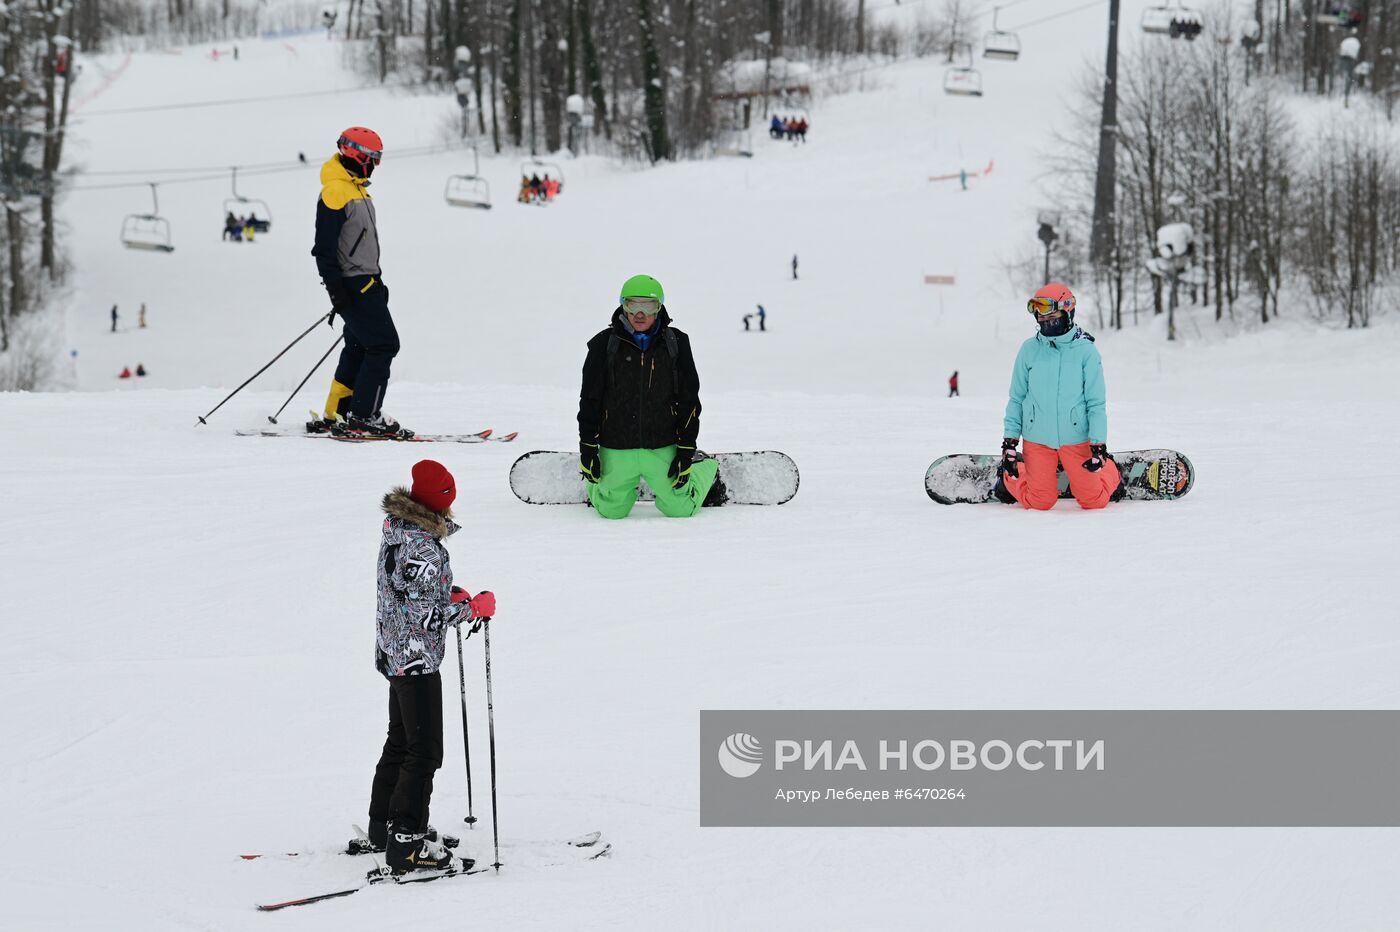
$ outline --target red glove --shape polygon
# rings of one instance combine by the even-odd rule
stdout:
[[[470,593],[460,587],[453,586],[451,590],[450,599],[453,604],[465,601],[470,602],[472,597]]]
[[[474,597],[470,598],[469,602],[474,618],[480,618],[493,617],[496,611],[496,600],[494,594],[489,591],[482,591]]]

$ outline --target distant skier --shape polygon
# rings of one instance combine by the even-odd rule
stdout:
[[[118,377],[121,379],[128,379],[132,378],[132,374],[131,370],[128,366],[124,366],[121,372]]]
[[[625,281],[610,326],[588,341],[579,403],[580,466],[592,505],[603,518],[627,517],[638,497],[638,481],[643,478],[655,493],[657,510],[670,517],[692,517],[704,503],[722,503],[725,489],[718,477],[716,460],[696,450],[700,416],[699,382],[688,335],[671,325],[661,284],[651,276],[637,275]]]
[[[146,318],[146,304],[143,302],[140,306],[138,314],[138,325],[140,329],[144,329],[147,327]]]
[[[1049,510],[1058,500],[1057,464],[1063,467],[1075,498],[1084,509],[1097,509],[1122,496],[1120,471],[1107,451],[1106,393],[1101,358],[1092,336],[1074,324],[1075,298],[1067,286],[1052,282],[1038,290],[1027,306],[1037,323],[1039,332],[1024,342],[1015,360],[1005,416],[1002,458],[994,494],[1008,504],[1018,502],[1028,509]],[[1015,450],[1020,437],[1026,440],[1024,456]]]
[[[138,365],[135,371],[135,375],[138,377],[144,377],[147,375],[147,371],[142,363],[138,362]]]
[[[118,305],[114,304],[111,309],[110,315],[111,319],[111,332],[117,332],[118,314]]]
[[[315,243],[312,253],[332,304],[331,323],[337,313],[344,319],[344,342],[325,409],[326,420],[308,423],[344,433],[402,438],[413,435],[382,412],[392,362],[401,345],[388,305],[388,290],[381,278],[380,253],[374,205],[366,190],[370,177],[382,158],[383,144],[379,134],[358,125],[343,131],[337,142],[337,151],[321,167],[322,192],[317,205]],[[348,398],[348,413],[341,405]],[[342,422],[337,416],[347,414]]]
[[[759,325],[759,331],[766,331],[766,310],[760,303],[757,307],[757,314]]]
[[[782,139],[784,132],[784,122],[782,118],[775,114],[770,121],[770,137],[777,139]]]
[[[745,314],[742,318],[744,329],[747,332],[751,330],[751,321],[754,316],[753,314]]]
[[[948,381],[949,387],[949,397],[959,396],[958,372],[955,370],[950,377]]]
[[[962,191],[967,191],[967,184],[968,174],[965,168],[960,168],[959,173],[959,178]]]
[[[794,254],[791,262],[792,276],[793,280],[798,280],[798,258],[797,254]]]
[[[371,786],[368,834],[373,849],[384,852],[387,865],[395,875],[416,871],[457,871],[471,866],[471,860],[458,861],[441,842],[428,820],[434,773],[440,768],[443,754],[443,717],[440,666],[444,658],[447,628],[495,615],[495,595],[485,590],[474,597],[454,585],[450,557],[441,541],[461,528],[452,521],[451,506],[456,497],[455,478],[441,463],[423,459],[412,467],[412,488],[396,487],[383,496],[381,506],[385,516],[377,564],[376,668],[389,683],[389,729]]]

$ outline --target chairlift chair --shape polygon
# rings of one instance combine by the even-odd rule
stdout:
[[[485,209],[491,209],[489,183],[480,175],[479,154],[476,146],[469,146],[473,159],[473,170],[469,173],[449,176],[445,184],[444,199],[449,206]]]
[[[552,178],[558,182],[559,192],[561,194],[564,186],[564,177],[561,167],[556,163],[544,161],[537,159],[530,159],[521,164],[521,175],[527,177],[537,174],[543,179]]]
[[[249,198],[238,193],[236,181],[237,167],[231,168],[232,174],[232,194],[223,201],[224,217],[231,213],[241,217],[255,217],[253,227],[256,232],[263,233],[271,232],[272,214],[268,203],[258,198]]]
[[[1355,4],[1343,2],[1328,2],[1321,5],[1319,11],[1315,14],[1314,19],[1318,24],[1333,26],[1359,26],[1364,17],[1360,10],[1355,9]]]
[[[1150,6],[1144,10],[1141,20],[1141,28],[1144,33],[1167,35],[1172,38],[1184,38],[1192,41],[1200,34],[1204,26],[1204,20],[1199,10],[1179,4],[1172,5]]]
[[[153,212],[146,214],[129,214],[124,218],[121,233],[121,240],[124,246],[128,248],[169,253],[174,251],[169,222],[159,214],[158,201],[155,184],[150,184],[153,200]]]
[[[1021,48],[1019,37],[1015,33],[999,29],[997,19],[999,7],[994,7],[993,12],[993,19],[992,30],[984,36],[983,45],[983,57],[998,60],[1014,61],[1018,59]]]
[[[1189,41],[1193,41],[1204,30],[1204,21],[1200,12],[1194,9],[1179,7],[1174,11],[1174,15],[1169,27],[1168,33],[1171,38],[1184,38]]]
[[[715,154],[720,155],[752,158],[754,154],[751,131],[741,128],[732,128],[723,132],[715,147]]]
[[[1169,34],[1171,26],[1173,11],[1169,6],[1152,6],[1144,10],[1141,19],[1141,28],[1143,32],[1151,34]]]
[[[977,69],[969,67],[954,67],[946,70],[944,78],[943,88],[946,94],[965,96],[982,96],[982,81],[980,73]]]
[[[449,206],[484,209],[491,209],[489,185],[485,179],[475,175],[452,175],[447,180],[444,192],[444,200]]]

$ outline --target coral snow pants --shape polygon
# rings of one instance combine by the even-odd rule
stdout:
[[[671,445],[654,449],[618,449],[600,448],[601,477],[599,483],[588,485],[590,499],[599,516],[613,519],[627,517],[638,497],[638,480],[644,478],[655,493],[657,510],[669,517],[690,517],[699,510],[717,475],[718,465],[712,458],[693,462],[689,481],[679,489],[672,489],[668,472],[678,447]]]
[[[1024,444],[1024,463],[1019,467],[1020,477],[1015,479],[1007,473],[1002,480],[1009,493],[1026,509],[1047,510],[1052,509],[1059,499],[1057,465],[1063,465],[1073,495],[1083,509],[1098,509],[1106,506],[1121,480],[1117,465],[1111,460],[1105,460],[1101,469],[1095,472],[1084,468],[1083,463],[1090,458],[1090,444],[1086,442],[1066,445],[1057,449],[1026,440]]]

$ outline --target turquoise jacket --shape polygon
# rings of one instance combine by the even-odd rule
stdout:
[[[1019,437],[1052,448],[1086,442],[1107,444],[1106,392],[1101,359],[1092,336],[1076,326],[1068,333],[1054,338],[1038,334],[1024,342],[1015,360],[1004,422],[1004,437]]]

